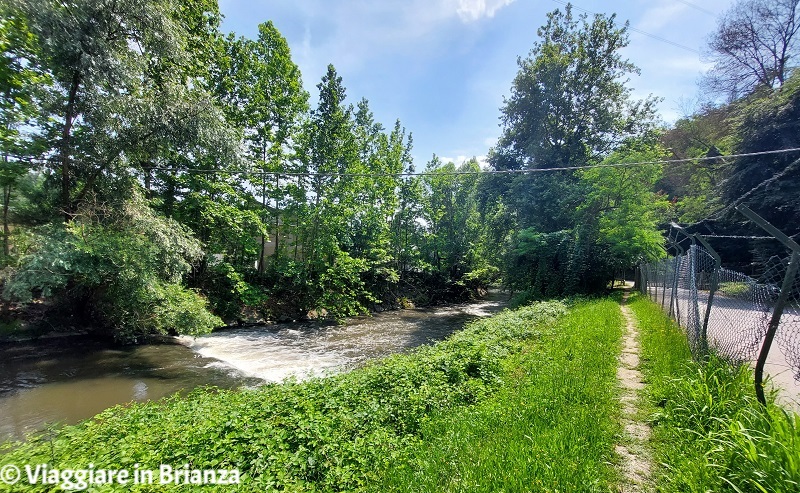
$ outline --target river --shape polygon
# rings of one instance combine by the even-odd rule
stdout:
[[[470,320],[491,315],[504,307],[508,296],[492,291],[485,299],[471,303],[430,308],[393,311],[348,320],[342,325],[321,325],[314,323],[277,324],[254,328],[230,329],[199,337],[182,336],[161,344],[120,348],[81,338],[64,338],[37,342],[0,345],[0,441],[24,439],[25,435],[54,423],[74,424],[117,404],[157,399],[178,392],[187,392],[199,386],[211,385],[225,389],[279,381],[291,376],[299,379],[347,370],[369,359],[404,351],[423,344],[444,338]]]

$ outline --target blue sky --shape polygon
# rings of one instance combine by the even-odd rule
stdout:
[[[271,19],[287,40],[311,98],[312,107],[316,105],[317,86],[329,62],[335,66],[347,90],[347,101],[355,103],[363,97],[368,100],[377,120],[390,129],[398,118],[414,138],[413,156],[418,170],[434,155],[457,162],[473,156],[483,159],[500,134],[500,109],[517,72],[517,57],[527,56],[537,39],[536,30],[546,22],[546,12],[565,7],[561,2],[545,0],[219,0],[224,17],[223,30],[254,39],[258,24]],[[640,76],[633,75],[628,85],[637,99],[652,94],[664,100],[659,106],[661,118],[668,123],[692,111],[697,103],[699,75],[710,66],[701,57],[707,38],[716,26],[717,17],[731,6],[734,0],[575,0],[574,7],[605,14],[616,13],[620,23],[629,20],[631,28],[648,33],[630,32],[630,44],[622,53],[642,71]],[[654,36],[686,47],[675,46]]]

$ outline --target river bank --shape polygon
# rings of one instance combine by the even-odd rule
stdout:
[[[640,335],[644,387],[634,396],[622,396],[618,381],[623,320],[619,296],[569,302],[542,302],[475,321],[445,340],[368,363],[355,370],[331,376],[234,390],[199,389],[187,395],[108,409],[91,420],[32,436],[27,442],[0,444],[0,469],[7,472],[28,464],[46,464],[53,470],[91,467],[106,470],[196,470],[235,471],[240,491],[627,491],[619,445],[629,445],[623,427],[622,402],[636,402],[640,412],[625,417],[653,430],[652,438],[641,445],[650,451],[653,467],[638,486],[668,491],[747,491],[749,486],[767,486],[758,491],[793,491],[800,477],[795,462],[798,440],[797,417],[770,404],[765,411],[754,402],[750,375],[715,359],[702,365],[691,361],[685,335],[650,301],[634,294],[629,301]],[[170,486],[169,491],[195,491],[197,486],[186,481]],[[24,491],[52,491],[51,484],[35,483]]]
[[[114,405],[160,399],[175,392],[186,393],[197,387],[209,385],[227,389],[244,385],[252,387],[278,381],[290,376],[300,379],[354,368],[370,359],[408,350],[419,345],[443,339],[470,320],[491,315],[505,306],[507,295],[492,290],[484,300],[453,305],[392,311],[348,319],[341,325],[312,322],[275,324],[265,326],[224,330],[200,337],[152,337],[149,344],[120,346],[86,336],[46,338],[33,341],[0,344],[0,439],[23,439],[25,435],[52,422],[74,424]]]
[[[540,415],[542,438],[535,464],[561,463],[572,465],[557,472],[557,481],[583,481],[590,477],[609,485],[615,476],[607,454],[615,432],[613,394],[605,391],[614,381],[614,357],[619,336],[619,314],[615,302],[601,301],[579,304],[566,319],[567,306],[558,302],[539,303],[475,322],[441,342],[369,363],[354,371],[320,379],[269,385],[256,389],[196,391],[188,396],[113,408],[80,425],[64,427],[7,452],[0,464],[48,461],[53,468],[92,462],[97,467],[158,467],[158,464],[191,464],[195,467],[234,468],[241,472],[242,491],[360,489],[385,490],[402,489],[405,479],[391,479],[408,467],[420,474],[417,451],[423,451],[439,424],[463,413],[479,412],[491,418],[493,409],[520,410],[520,399],[528,402],[530,415]],[[531,461],[528,447],[514,449],[518,460]],[[523,419],[513,432],[531,433]],[[591,344],[597,349],[586,354],[574,349]],[[590,430],[591,440],[576,437]],[[586,422],[596,423],[587,431]]]

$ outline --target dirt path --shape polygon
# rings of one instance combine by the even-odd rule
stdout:
[[[620,307],[625,321],[625,327],[623,337],[624,344],[619,360],[617,375],[621,387],[622,421],[624,429],[624,437],[623,442],[615,447],[615,451],[621,460],[621,467],[624,479],[618,490],[623,493],[636,493],[646,491],[650,469],[650,461],[645,444],[650,434],[649,426],[637,420],[637,403],[639,391],[644,388],[642,373],[638,369],[640,361],[639,357],[638,334],[634,316],[627,304],[629,290],[623,295],[623,302]]]

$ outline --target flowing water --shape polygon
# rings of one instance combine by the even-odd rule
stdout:
[[[492,291],[483,301],[443,307],[394,311],[350,319],[345,324],[324,326],[312,323],[276,324],[262,327],[225,330],[197,338],[183,336],[170,343],[124,348],[116,348],[83,339],[69,338],[41,342],[0,345],[0,440],[23,439],[26,434],[41,429],[48,423],[76,423],[114,405],[155,399],[206,385],[228,388],[257,385],[266,381],[280,381],[289,376],[303,378],[347,370],[369,359],[403,351],[445,337],[462,326],[467,321],[499,311],[505,304],[506,296]]]

